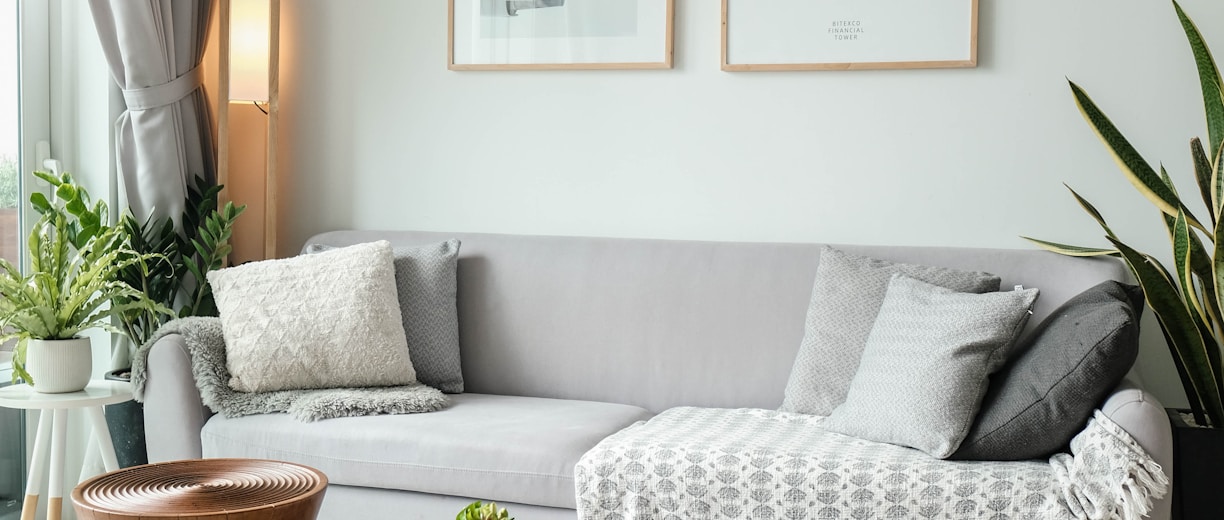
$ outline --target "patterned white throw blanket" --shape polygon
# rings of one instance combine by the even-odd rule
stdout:
[[[606,438],[582,457],[575,469],[578,517],[583,520],[684,519],[1011,519],[1107,519],[1138,520],[1165,491],[1169,483],[1160,468],[1127,433],[1099,412],[1071,444],[1073,455],[1057,454],[1048,461],[986,462],[938,460],[916,450],[862,440],[824,431],[819,425],[823,417],[753,409],[675,408]]]

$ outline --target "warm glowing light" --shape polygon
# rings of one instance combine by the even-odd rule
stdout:
[[[230,35],[230,100],[266,102],[268,98],[269,73],[270,9],[269,0],[231,0]]]

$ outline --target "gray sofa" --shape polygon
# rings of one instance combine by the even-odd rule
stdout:
[[[458,279],[461,350],[466,393],[452,396],[452,406],[436,413],[348,418],[302,424],[282,413],[230,419],[214,415],[201,404],[182,337],[171,335],[158,342],[150,353],[145,394],[147,441],[151,461],[206,457],[255,457],[294,461],[322,469],[331,481],[320,518],[448,519],[472,499],[498,500],[520,519],[575,518],[573,467],[581,455],[610,433],[673,406],[778,408],[799,343],[820,251],[820,244],[738,243],[417,232],[338,231],[316,235],[309,242],[339,246],[384,239],[399,247],[459,238],[462,242]],[[1073,259],[1039,251],[916,247],[838,246],[849,252],[888,260],[991,272],[1002,276],[1003,287],[1021,284],[1042,290],[1029,329],[1065,300],[1104,279],[1126,279],[1123,265],[1111,260]],[[1127,382],[1099,407],[1125,429],[1171,474],[1172,455],[1170,426],[1161,405],[1144,391]],[[1167,520],[1170,508],[1168,497],[1157,502],[1151,518]]]

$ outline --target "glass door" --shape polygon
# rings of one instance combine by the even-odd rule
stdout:
[[[21,197],[19,152],[21,148],[20,133],[20,96],[18,9],[18,0],[0,0],[0,257],[19,266],[20,250],[20,203]],[[16,520],[19,516],[24,492],[25,430],[22,413],[17,410],[0,408],[0,520]],[[8,386],[11,375],[6,366],[10,355],[5,345],[0,345],[0,386]]]
[[[18,220],[21,196],[19,159],[20,141],[19,84],[18,9],[17,0],[0,0],[0,257],[18,266],[20,228]]]

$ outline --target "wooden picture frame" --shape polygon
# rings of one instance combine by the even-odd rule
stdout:
[[[723,71],[763,71],[964,68],[977,67],[978,0],[933,0],[929,2],[912,2],[903,0],[734,0],[722,0],[721,67]]]
[[[672,69],[674,47],[674,0],[448,0],[448,70],[541,70]]]

